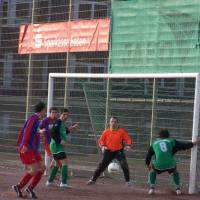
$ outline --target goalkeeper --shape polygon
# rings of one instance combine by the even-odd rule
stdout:
[[[149,179],[150,187],[149,194],[154,194],[155,190],[155,187],[156,175],[165,172],[169,172],[167,173],[172,174],[173,180],[175,184],[176,188],[176,194],[179,195],[181,194],[180,185],[180,177],[176,167],[176,162],[173,156],[177,151],[182,150],[190,149],[191,148],[195,145],[200,144],[200,139],[198,139],[194,142],[181,142],[176,140],[172,138],[170,138],[170,134],[168,130],[166,129],[162,129],[158,131],[158,137],[153,143],[150,147],[146,156],[145,162],[149,170]],[[154,154],[155,158],[151,163],[151,159]]]
[[[112,161],[112,160],[116,158],[120,163],[121,167],[123,171],[127,186],[131,185],[128,165],[124,151],[124,147],[123,142],[127,143],[126,149],[127,151],[131,149],[132,141],[131,137],[128,134],[123,128],[118,127],[118,121],[117,117],[111,117],[110,120],[110,127],[104,130],[100,138],[99,143],[103,153],[103,158],[101,162],[99,164],[92,177],[87,183],[89,185],[94,184],[100,175]]]

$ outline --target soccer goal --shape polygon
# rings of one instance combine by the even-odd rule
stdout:
[[[128,161],[130,166],[131,176],[137,183],[146,183],[147,179],[147,172],[144,173],[145,168],[144,161],[145,155],[150,145],[156,136],[155,131],[160,128],[168,128],[172,137],[182,140],[194,140],[198,135],[199,131],[200,87],[200,75],[196,73],[154,74],[114,74],[54,73],[50,73],[48,85],[48,112],[50,107],[55,106],[60,107],[67,106],[70,111],[70,118],[67,124],[79,123],[79,128],[76,133],[71,134],[66,150],[70,158],[70,165],[73,170],[82,171],[91,175],[101,157],[101,153],[98,147],[98,139],[101,133],[108,123],[110,116],[117,116],[119,119],[120,126],[126,129],[132,137],[134,142],[134,151],[127,153]],[[176,158],[178,167],[181,174],[183,188],[189,188],[189,193],[195,193],[200,181],[199,177],[200,169],[197,163],[198,158],[198,148],[194,147],[191,151],[183,151],[178,153]],[[162,183],[166,186],[166,177],[158,177],[158,182]],[[46,165],[48,166],[48,158],[46,157]]]

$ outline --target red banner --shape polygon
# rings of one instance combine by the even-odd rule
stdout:
[[[109,37],[110,19],[100,19],[96,20],[86,20],[69,22],[47,23],[43,24],[23,25],[20,28],[19,44],[18,53],[21,54],[44,53],[59,52],[74,52],[97,51],[108,51],[109,43]]]

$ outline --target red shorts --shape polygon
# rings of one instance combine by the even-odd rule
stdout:
[[[41,157],[40,153],[36,152],[32,150],[28,150],[28,151],[24,153],[20,153],[20,158],[23,164],[28,165],[36,163],[42,161],[42,157]]]

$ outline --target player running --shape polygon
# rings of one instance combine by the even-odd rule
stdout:
[[[32,198],[36,199],[37,197],[33,190],[36,187],[40,180],[45,170],[45,167],[42,161],[42,158],[39,152],[40,144],[40,136],[39,127],[40,119],[42,119],[45,115],[45,104],[42,102],[40,102],[35,105],[35,114],[31,115],[25,123],[23,128],[20,131],[17,141],[18,150],[22,163],[24,164],[27,171],[21,179],[17,185],[12,186],[12,187],[17,194],[18,197],[23,198],[24,196],[21,191],[28,183],[31,179],[31,182],[27,188],[25,190],[29,195]]]
[[[150,189],[148,193],[150,194],[154,194],[155,192],[155,187],[156,175],[165,172],[169,172],[167,173],[172,174],[173,180],[175,184],[176,188],[176,194],[179,195],[181,194],[180,185],[180,177],[176,167],[176,162],[173,156],[177,151],[182,150],[190,149],[191,148],[195,145],[200,144],[200,139],[198,139],[194,142],[181,142],[176,140],[172,138],[170,138],[170,134],[168,130],[166,129],[162,129],[158,131],[158,138],[153,143],[150,147],[146,156],[146,160],[145,161],[148,168],[150,172],[149,173],[149,177]],[[151,163],[151,159],[154,154],[155,158]]]

